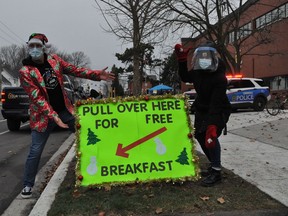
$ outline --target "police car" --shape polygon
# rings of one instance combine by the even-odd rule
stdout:
[[[269,87],[264,85],[263,79],[253,78],[243,78],[240,76],[231,77],[229,76],[227,77],[228,85],[226,93],[234,111],[238,109],[244,109],[251,108],[257,111],[263,111],[266,105],[267,101],[269,101],[271,97]],[[197,95],[195,90],[191,90],[183,93],[188,96],[188,101],[191,107],[191,111],[193,114],[193,103]]]

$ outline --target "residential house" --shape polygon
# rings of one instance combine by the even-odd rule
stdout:
[[[1,90],[5,87],[16,86],[20,86],[20,82],[19,77],[16,77],[11,74],[13,73],[11,73],[4,67],[2,68],[0,68],[1,70],[0,69],[1,73],[0,76],[1,86]]]

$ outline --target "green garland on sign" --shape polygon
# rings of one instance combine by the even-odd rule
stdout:
[[[194,135],[194,129],[190,120],[189,109],[188,97],[182,94],[175,95],[168,94],[164,95],[143,95],[136,97],[135,96],[125,97],[105,98],[97,100],[91,99],[83,100],[79,100],[76,102],[74,107],[75,113],[78,113],[79,108],[84,105],[103,104],[111,103],[115,104],[125,102],[135,102],[152,100],[171,99],[185,100],[185,109],[187,117],[187,125],[189,126],[190,132],[187,136],[189,136],[192,147],[193,163],[199,163],[199,159],[195,153],[194,155],[195,149],[195,145],[193,145],[194,138],[193,133]],[[80,171],[80,162],[82,152],[76,151],[76,157],[77,161],[75,169],[76,178],[75,187],[79,187],[83,178]],[[186,177],[175,179],[164,179],[165,183],[173,182],[171,183],[178,182],[182,183],[190,180],[198,180],[200,177],[200,170],[198,166],[195,166],[196,177]],[[76,114],[76,120],[75,126],[76,130],[75,137],[76,135],[76,149],[78,150],[80,145],[80,135],[81,127],[80,122],[79,115]],[[136,178],[134,182],[124,182],[119,184],[119,181],[116,185],[124,185],[134,183],[138,184],[141,183],[147,183],[144,181],[139,182]],[[94,186],[99,188],[109,186],[114,186],[113,182],[108,184],[96,185]],[[91,187],[93,186],[95,185],[91,185]]]

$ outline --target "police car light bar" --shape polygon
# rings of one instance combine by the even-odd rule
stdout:
[[[241,74],[238,74],[234,75],[227,75],[226,78],[243,78],[243,75]]]

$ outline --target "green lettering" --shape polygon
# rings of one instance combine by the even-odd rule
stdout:
[[[107,166],[102,166],[101,169],[101,176],[106,176],[110,173],[108,173],[108,169]]]
[[[137,169],[138,171],[138,172],[142,173],[142,170],[140,169],[141,163],[137,163],[139,164],[134,164],[134,173],[137,173]]]
[[[180,101],[176,100],[178,101],[175,101],[175,109],[180,110],[181,108],[181,106]]]
[[[165,162],[161,161],[158,163],[159,168],[158,171],[164,171],[165,169]]]
[[[124,169],[124,165],[119,165],[118,167],[118,171],[119,175],[124,175],[125,174]]]
[[[167,123],[173,123],[172,116],[171,112],[170,114],[167,114],[166,118],[167,116]]]
[[[113,174],[118,175],[117,172],[117,166],[112,165],[111,167],[110,165],[110,174],[112,177]]]
[[[143,165],[143,172],[145,173],[148,168],[149,167],[147,162],[144,162]]]
[[[84,117],[87,112],[88,114],[90,110],[89,107],[83,107],[83,115]]]
[[[145,103],[140,103],[140,108],[141,106],[140,110],[141,108],[141,112],[145,111],[143,110],[148,111],[147,108],[147,104]]]
[[[158,171],[158,169],[156,165],[154,165],[156,164],[152,162],[150,166],[150,172],[157,171]]]
[[[161,108],[159,102],[154,102],[153,100],[152,105],[152,107],[153,111],[159,109],[157,110],[161,110]]]
[[[131,174],[135,173],[133,171],[133,169],[130,164],[127,164],[125,174],[131,173]]]
[[[173,161],[171,159],[170,161],[166,161],[166,162],[168,165],[170,172],[172,169],[172,163]]]
[[[169,110],[171,110],[169,109],[174,110],[174,102],[172,101],[167,101],[167,109]]]

